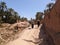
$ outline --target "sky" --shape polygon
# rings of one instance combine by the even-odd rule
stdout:
[[[50,0],[2,0],[2,1],[4,1],[6,4],[8,8],[13,8],[16,12],[18,12],[21,17],[26,17],[26,18],[31,19],[31,18],[35,18],[35,16],[37,12],[43,12],[46,9],[46,5],[51,2],[55,2]],[[1,0],[0,0],[1,1]]]

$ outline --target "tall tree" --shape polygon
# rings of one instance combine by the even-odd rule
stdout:
[[[41,12],[37,12],[36,16],[36,20],[42,20],[43,13]]]
[[[27,18],[26,17],[22,17],[21,20],[22,21],[27,21]]]
[[[0,2],[0,22],[4,21],[2,22],[7,23],[15,23],[18,18],[20,21],[20,16],[18,14],[15,10],[11,8],[7,8],[6,3],[4,2]]]
[[[10,8],[8,8],[8,12],[10,12],[13,16],[15,11],[13,10],[15,9]]]
[[[5,11],[7,10],[7,7],[5,2],[0,2],[0,15],[1,21],[5,15]]]
[[[46,16],[47,14],[49,19],[50,19],[50,15],[49,15],[52,8],[54,4],[55,3],[49,3],[49,5],[48,3],[46,7],[48,8],[45,10],[44,9],[44,13]]]
[[[15,10],[14,15],[16,20],[20,20],[20,16],[19,15]]]
[[[0,8],[3,12],[4,11],[7,9],[6,3],[4,2],[0,2]]]
[[[49,10],[50,11],[54,4],[55,3],[50,3],[46,5],[48,6],[47,7]]]

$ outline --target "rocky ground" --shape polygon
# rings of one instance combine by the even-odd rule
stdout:
[[[13,41],[11,41],[5,45],[38,45],[42,42],[42,38],[40,41],[39,36],[40,29],[41,27],[43,25],[40,25],[40,27],[37,27],[37,25],[34,25],[34,28],[31,28],[30,26],[23,30],[21,34],[20,32],[19,38]]]
[[[0,45],[3,45],[8,42],[12,40],[14,40],[18,38],[20,33],[24,30],[22,29],[25,29],[27,27],[25,25],[25,28],[23,27],[18,28],[20,29],[16,29],[16,25],[14,24],[2,23],[4,24],[0,24]],[[14,25],[15,25],[13,28],[9,28]]]

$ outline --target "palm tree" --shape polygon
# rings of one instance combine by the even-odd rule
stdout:
[[[43,13],[41,12],[37,12],[36,16],[36,20],[42,20]]]
[[[20,19],[20,15],[19,17],[18,14],[14,9],[10,8],[8,10],[9,14],[8,12],[9,17],[8,15],[9,21],[10,22],[14,22],[13,23]],[[13,20],[14,21],[12,21],[12,20]]]
[[[13,10],[15,9],[10,8],[8,8],[8,12],[10,12],[13,16],[15,11]]]
[[[20,17],[21,21],[27,21],[27,18],[26,17],[22,17],[21,19]]]
[[[54,4],[55,3],[49,3],[48,5],[47,3],[47,8],[49,9],[44,10],[44,15],[48,15],[49,20],[50,18],[50,12]]]
[[[19,20],[20,16],[19,17],[17,12],[14,12],[15,19],[18,20]]]
[[[54,4],[55,3],[50,3],[46,5],[48,6],[47,7],[49,10],[50,11]]]
[[[5,2],[0,2],[0,11],[1,21],[5,15],[5,11],[7,10],[7,7]]]
[[[0,2],[0,8],[3,12],[4,11],[7,9],[6,3],[4,2]]]

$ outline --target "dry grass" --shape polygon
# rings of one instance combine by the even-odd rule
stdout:
[[[10,41],[17,39],[19,36],[17,35],[21,33],[20,32],[25,28],[18,29],[20,30],[12,29],[10,31],[9,26],[3,25],[5,26],[1,25],[0,28],[0,45],[4,45],[4,44],[9,42]]]

